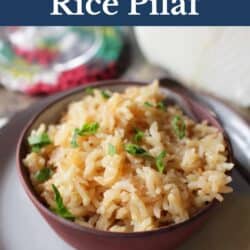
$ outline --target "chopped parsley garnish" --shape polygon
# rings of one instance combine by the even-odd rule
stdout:
[[[133,138],[133,141],[137,143],[141,141],[144,136],[144,132],[137,128],[135,128],[135,131],[136,133]]]
[[[71,220],[74,220],[74,216],[70,213],[63,203],[63,200],[58,189],[57,188],[54,184],[52,184],[52,188],[54,192],[55,197],[54,199],[56,204],[56,208],[53,208],[52,211],[55,212],[55,213],[63,218]]]
[[[172,126],[175,133],[179,139],[183,139],[185,137],[186,133],[186,125],[183,119],[178,115],[176,115],[172,120]]]
[[[72,147],[76,147],[78,146],[77,141],[77,137],[80,136],[84,136],[91,135],[95,134],[98,130],[99,128],[99,124],[97,123],[87,123],[83,125],[81,129],[77,128],[75,129],[72,137],[71,142]]]
[[[95,122],[96,123],[88,123],[84,124],[80,130],[78,131],[78,135],[83,136],[87,135],[91,135],[95,134],[98,130],[99,128],[99,124]]]
[[[40,146],[36,145],[31,147],[32,152],[39,153],[41,148]]]
[[[43,132],[45,133],[38,134],[34,134],[30,136],[29,135],[28,142],[31,147],[33,152],[39,152],[41,148],[48,145],[52,143],[47,133]]]
[[[144,106],[148,107],[155,108],[165,111],[166,108],[164,102],[160,102],[156,103],[156,105],[153,104],[149,102],[145,102],[144,105]]]
[[[147,101],[147,102],[144,103],[144,106],[149,107],[153,107],[155,106],[151,103]]]
[[[165,106],[164,102],[159,102],[156,104],[156,108],[161,109],[159,110],[165,111],[166,110],[166,106]]]
[[[36,172],[35,177],[36,180],[40,182],[43,182],[49,179],[52,173],[52,170],[49,168],[44,168]]]
[[[71,141],[71,146],[76,148],[77,146],[78,148],[77,140],[78,134],[79,136],[80,129],[78,128],[77,127],[74,131]]]
[[[125,147],[125,151],[134,156],[145,156],[150,157],[149,153],[143,148],[135,144],[127,143],[129,144],[125,144],[124,149]]]
[[[104,90],[103,91],[102,89],[101,94],[104,99],[108,99],[112,96],[111,95],[108,91]]]
[[[116,154],[116,150],[115,146],[113,146],[110,142],[108,145],[108,153],[110,156],[114,156]]]
[[[90,95],[92,95],[94,92],[94,88],[92,87],[87,87],[85,90],[86,93]]]
[[[166,156],[167,152],[166,151],[162,151],[156,158],[156,166],[159,172],[162,173],[163,173],[165,167],[163,161]]]

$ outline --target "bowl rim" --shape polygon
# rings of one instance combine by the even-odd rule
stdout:
[[[65,98],[72,96],[84,91],[88,87],[96,88],[103,87],[108,87],[117,85],[134,86],[144,86],[148,84],[148,82],[123,80],[105,80],[83,85],[73,89],[61,93],[42,107],[36,114],[31,117],[22,130],[18,140],[16,151],[16,166],[18,173],[19,179],[27,195],[38,210],[46,215],[46,217],[56,221],[64,226],[86,233],[102,236],[114,237],[116,238],[123,237],[127,237],[129,238],[145,236],[170,232],[188,225],[200,218],[214,208],[218,203],[218,201],[214,200],[206,205],[188,219],[182,222],[160,227],[149,231],[131,232],[114,232],[106,231],[77,224],[77,223],[62,218],[55,214],[43,203],[42,203],[33,190],[31,190],[32,184],[28,185],[29,179],[24,177],[26,169],[24,168],[21,157],[21,151],[24,146],[24,142],[26,139],[27,133],[30,129],[35,121],[45,112],[57,103],[61,102]],[[180,96],[185,101],[190,102],[199,106],[204,109],[204,111],[211,118],[217,122],[220,130],[223,134],[226,144],[228,152],[228,157],[231,162],[233,162],[233,153],[231,144],[229,138],[218,119],[214,118],[205,106],[190,98],[163,85],[165,84],[160,84],[161,87],[171,91]]]

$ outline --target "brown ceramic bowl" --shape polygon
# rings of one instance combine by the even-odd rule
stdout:
[[[56,122],[69,103],[76,100],[80,99],[84,93],[85,86],[66,92],[44,108],[32,119],[24,129],[20,138],[17,149],[17,168],[21,182],[25,191],[34,205],[35,205],[41,214],[58,235],[76,249],[91,250],[165,250],[174,248],[186,239],[201,226],[206,219],[211,209],[215,206],[217,202],[212,202],[206,206],[188,220],[178,224],[162,227],[155,230],[144,232],[122,233],[116,233],[87,228],[61,218],[51,212],[41,200],[37,196],[30,182],[27,170],[22,164],[22,160],[28,151],[27,142],[27,137],[31,130],[37,128],[41,122],[46,124]],[[205,120],[210,124],[216,127],[224,133],[223,129],[212,113],[202,106],[176,90],[171,90],[161,85],[161,90],[167,92],[169,99],[173,102],[177,103],[185,110],[187,114],[191,116],[198,121]],[[112,91],[120,91],[130,85],[142,85],[146,83],[114,81],[107,81],[90,85],[97,88],[109,89]],[[231,155],[231,146],[226,136],[229,158]]]

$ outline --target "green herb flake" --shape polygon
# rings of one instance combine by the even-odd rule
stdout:
[[[103,91],[102,89],[101,94],[104,99],[108,99],[112,96],[111,95],[108,91],[104,90]]]
[[[161,110],[164,111],[166,110],[166,106],[165,106],[164,102],[158,102],[156,106],[156,108]]]
[[[48,180],[50,177],[52,173],[52,170],[49,168],[44,168],[36,172],[35,177],[36,180],[40,182],[44,182]]]
[[[37,145],[38,146],[32,146],[31,148],[32,152],[39,153],[41,148],[41,147]]]
[[[165,168],[163,161],[166,156],[167,152],[166,151],[162,151],[156,158],[156,166],[159,172],[162,173],[163,173],[163,172]]]
[[[135,144],[129,143],[127,144],[125,144],[125,151],[134,156],[146,156],[150,157],[149,153],[143,148]]]
[[[116,150],[115,146],[113,146],[110,142],[108,145],[108,153],[110,156],[114,156],[116,154]]]
[[[72,147],[76,147],[78,146],[77,141],[77,137],[80,136],[94,135],[97,132],[99,128],[99,124],[97,123],[87,123],[83,125],[81,129],[77,128],[74,131],[71,141],[71,145]]]
[[[183,139],[185,137],[186,133],[186,125],[183,119],[178,115],[176,115],[172,120],[172,126],[175,133],[179,139]]]
[[[80,136],[91,135],[95,134],[98,130],[99,128],[99,124],[97,123],[87,123],[83,125],[81,129],[80,129],[78,133]]]
[[[139,129],[135,128],[135,131],[136,133],[133,138],[133,141],[137,143],[141,141],[145,134],[144,132]]]
[[[52,143],[47,133],[43,133],[39,134],[34,134],[29,136],[28,141],[29,145],[30,145],[33,152],[39,152],[41,148],[48,145]]]
[[[70,220],[74,220],[74,216],[70,213],[63,203],[63,200],[58,189],[57,188],[54,184],[52,184],[52,188],[54,192],[55,197],[54,199],[56,204],[56,208],[53,208],[52,211],[63,218]]]
[[[147,107],[153,107],[155,106],[151,103],[147,101],[148,102],[144,102],[144,106]]]
[[[166,106],[165,106],[164,102],[160,101],[162,102],[155,103],[157,104],[155,105],[149,102],[145,102],[144,105],[144,106],[154,108],[161,109],[159,110],[165,111],[166,110]]]
[[[92,87],[88,87],[85,89],[85,93],[90,95],[94,94],[94,88]]]
[[[73,135],[71,141],[71,146],[75,148],[78,147],[77,140],[78,134],[79,136],[80,129],[78,128],[76,128],[73,133]]]

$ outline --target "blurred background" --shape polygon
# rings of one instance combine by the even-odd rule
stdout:
[[[28,107],[33,103],[48,96],[85,84],[101,80],[121,78],[126,80],[151,81],[158,78],[167,77],[175,78],[191,88],[220,98],[239,112],[248,119],[250,115],[250,65],[249,61],[250,47],[250,28],[245,27],[135,27],[8,27],[2,27],[0,33],[0,127],[17,112]]]

